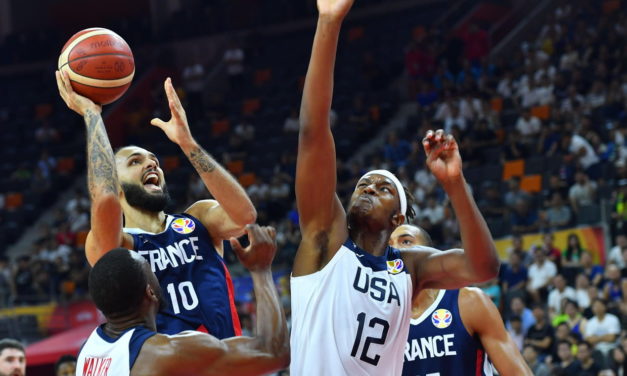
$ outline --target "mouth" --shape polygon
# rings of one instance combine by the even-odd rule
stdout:
[[[160,180],[159,176],[156,172],[152,171],[149,171],[144,174],[142,181],[144,187],[150,191],[161,192],[162,190],[161,186],[160,185]]]

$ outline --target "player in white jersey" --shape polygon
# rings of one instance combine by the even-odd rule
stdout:
[[[423,289],[413,301],[411,326],[405,352],[404,376],[411,376],[431,374],[441,376],[484,376],[493,375],[490,360],[501,376],[533,376],[531,372],[515,344],[505,329],[500,313],[489,297],[478,288],[464,288],[455,290]],[[399,249],[403,249],[432,246],[430,236],[422,228],[411,225],[401,225],[393,232],[390,239],[390,245]]]
[[[359,180],[346,212],[336,194],[336,158],[334,142],[329,123],[336,49],[341,24],[354,0],[317,0],[319,17],[302,99],[296,180],[296,194],[302,238],[294,263],[291,282],[292,291],[291,376],[310,375],[356,376],[363,375],[400,375],[411,313],[411,300],[422,288],[454,288],[494,278],[498,272],[499,262],[491,236],[463,178],[457,144],[453,138],[442,131],[429,131],[423,142],[427,156],[427,164],[450,198],[459,220],[465,250],[433,251],[400,251],[387,246],[393,230],[412,214],[404,188],[393,174],[387,171],[370,171]]]
[[[96,263],[90,273],[89,280],[90,295],[108,321],[95,329],[79,353],[76,369],[76,376],[114,376],[235,375],[239,376],[268,374],[286,367],[289,362],[289,348],[287,327],[270,268],[276,250],[275,229],[249,225],[245,228],[251,244],[244,250],[236,239],[231,239],[231,244],[243,265],[251,272],[256,300],[257,325],[255,337],[234,337],[220,340],[211,335],[195,331],[187,331],[174,335],[156,334],[156,314],[165,302],[158,280],[146,260],[135,252],[120,248],[105,253]]]

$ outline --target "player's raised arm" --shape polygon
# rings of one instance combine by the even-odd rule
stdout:
[[[494,278],[498,273],[500,263],[493,240],[486,223],[478,209],[462,173],[462,163],[456,140],[450,135],[446,135],[441,129],[435,132],[429,131],[423,140],[423,144],[427,158],[426,162],[431,171],[447,193],[450,199],[459,223],[463,250],[453,250],[442,252],[434,252],[424,258],[416,258],[416,282],[420,288],[459,288],[474,283],[481,282]]]
[[[533,375],[522,356],[516,345],[505,329],[500,313],[490,298],[478,288],[469,288],[460,290],[460,314],[471,335],[478,337],[490,359],[499,373],[499,375],[506,376],[531,376]]]
[[[221,239],[227,239],[232,236],[238,236],[243,234],[245,225],[256,222],[256,211],[245,191],[229,172],[225,169],[207,152],[198,144],[192,136],[189,128],[185,111],[172,84],[171,79],[166,78],[164,85],[171,114],[170,120],[166,122],[158,118],[152,119],[151,124],[160,128],[167,135],[169,139],[180,147],[196,170],[207,188],[216,201],[210,200],[199,201],[186,210],[186,212],[200,219],[214,237]]]
[[[217,375],[260,375],[278,371],[289,366],[289,337],[285,318],[273,280],[270,267],[276,251],[275,230],[270,227],[261,228],[255,224],[245,227],[251,243],[245,250],[235,239],[231,239],[231,244],[241,262],[251,273],[253,279],[256,302],[256,335],[252,337],[235,337],[220,341],[213,337],[202,333],[187,332],[169,338],[174,353],[165,368],[171,367],[172,374]],[[188,373],[180,372],[184,369]]]
[[[301,230],[303,237],[294,265],[293,272],[295,276],[309,274],[317,270],[325,257],[329,259],[332,255],[323,254],[325,249],[337,249],[341,243],[329,246],[329,239],[333,242],[334,234],[330,234],[332,227],[344,232],[336,237],[344,239],[347,235],[345,229],[345,214],[336,193],[336,157],[335,146],[330,127],[330,113],[333,90],[333,77],[339,34],[342,22],[354,0],[317,0],[319,15],[309,65],[305,81],[300,113],[300,126],[296,178],[296,194]],[[332,226],[343,220],[343,224]]]
[[[108,250],[118,247],[125,241],[122,229],[122,208],[120,204],[118,193],[118,182],[114,156],[101,115],[101,107],[89,99],[74,92],[67,73],[55,72],[59,93],[69,108],[83,116],[87,131],[87,157],[88,185],[91,202],[91,230],[87,238],[85,250],[88,261],[92,265]]]

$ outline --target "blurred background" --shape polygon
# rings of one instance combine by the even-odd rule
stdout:
[[[332,122],[337,148],[338,192],[345,203],[359,177],[368,169],[385,168],[395,172],[417,199],[415,223],[428,231],[439,249],[459,246],[459,227],[445,193],[425,167],[420,141],[427,129],[443,128],[455,136],[460,146],[466,178],[495,239],[503,263],[500,277],[481,286],[493,299],[521,350],[526,339],[550,338],[548,346],[535,346],[539,358],[525,357],[532,366],[542,361],[556,376],[561,372],[557,341],[567,341],[576,360],[589,366],[590,374],[625,374],[627,307],[627,40],[627,14],[624,0],[357,0],[342,30],[336,69]],[[170,75],[185,107],[194,137],[241,182],[257,207],[260,224],[276,226],[280,248],[274,268],[277,285],[289,315],[289,272],[300,237],[294,198],[294,180],[300,99],[316,21],[315,0],[111,0],[104,2],[70,0],[0,1],[0,296],[0,338],[16,338],[28,345],[28,375],[53,375],[52,366],[61,354],[75,353],[101,317],[86,293],[89,269],[84,254],[90,203],[86,192],[84,123],[60,101],[54,79],[57,57],[66,40],[82,28],[107,27],[121,35],[133,49],[137,69],[132,87],[120,100],[104,108],[104,118],[113,147],[135,143],[158,154],[173,201],[167,212],[181,211],[198,199],[211,197],[184,156],[149,119],[169,116],[162,81]],[[248,275],[228,249],[225,258],[234,277],[238,307],[245,333],[254,329],[254,300]],[[597,299],[604,310],[617,317],[622,324],[611,341],[593,342],[591,352],[576,351],[578,342],[594,335],[585,323],[606,315],[590,304]]]

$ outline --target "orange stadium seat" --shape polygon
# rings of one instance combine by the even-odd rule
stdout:
[[[503,170],[503,180],[508,180],[515,176],[523,176],[525,166],[525,162],[522,158],[518,160],[510,161],[504,163]]]
[[[530,193],[539,193],[542,189],[542,175],[537,174],[535,175],[530,175],[522,177],[520,183],[520,188],[524,191]]]
[[[551,111],[551,107],[549,105],[545,105],[543,106],[539,106],[533,107],[531,108],[531,112],[532,116],[534,116],[542,120],[546,120],[549,119]]]
[[[254,74],[254,81],[255,85],[260,86],[267,82],[271,80],[272,74],[272,70],[270,69],[258,69]]]
[[[222,120],[217,120],[212,123],[212,135],[216,137],[228,132],[230,128],[230,124],[228,120],[224,119]]]
[[[246,188],[255,183],[256,179],[256,175],[253,173],[245,173],[241,175],[240,175],[238,180],[241,185],[245,188]]]
[[[259,98],[250,98],[252,99],[248,99],[244,100],[242,108],[242,113],[246,115],[249,115],[254,113],[258,111],[261,107],[261,102]]]
[[[57,172],[61,173],[62,174],[68,174],[72,172],[74,170],[75,166],[75,159],[70,157],[59,158],[56,168]]]
[[[15,192],[7,194],[5,202],[5,207],[9,210],[15,209],[21,207],[23,204],[23,194],[18,192]]]
[[[241,160],[237,160],[235,161],[231,161],[226,163],[226,166],[229,171],[234,175],[239,175],[243,172],[244,168],[244,162]]]
[[[170,171],[180,167],[180,158],[177,156],[168,156],[163,159],[162,167],[164,171]]]
[[[492,110],[498,113],[499,113],[502,111],[503,107],[503,99],[499,97],[495,97],[490,100],[490,105]]]

